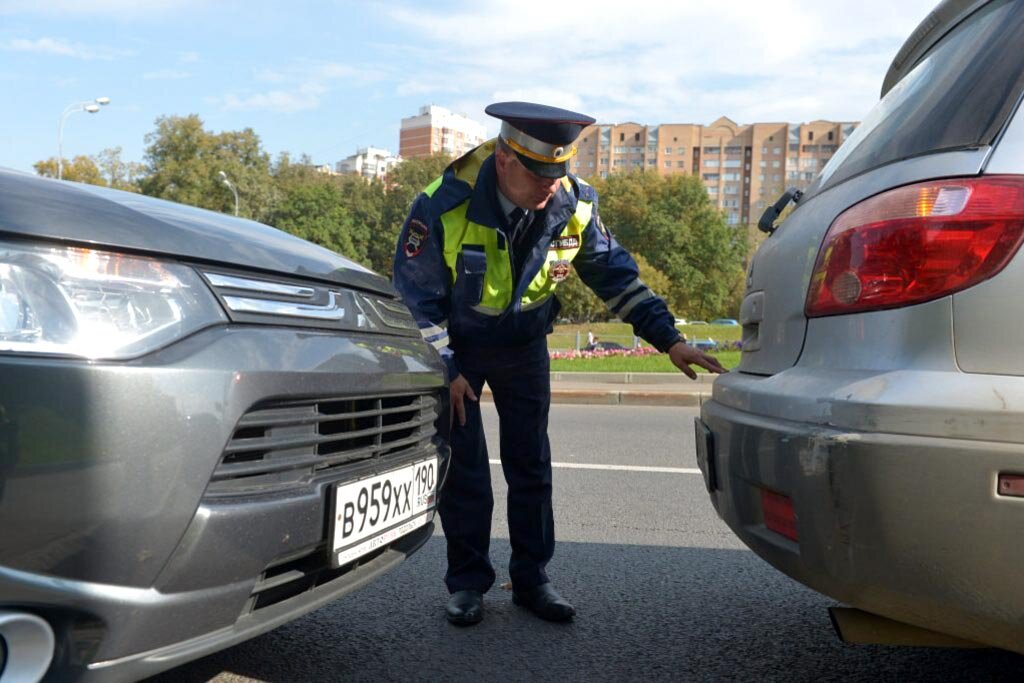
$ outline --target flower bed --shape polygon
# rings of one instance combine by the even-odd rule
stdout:
[[[657,350],[652,347],[643,346],[633,349],[604,349],[588,351],[584,350],[549,350],[550,359],[557,360],[588,359],[620,357],[643,357],[660,354]],[[739,341],[717,342],[713,348],[702,349],[712,353],[728,351],[742,351],[742,343]]]

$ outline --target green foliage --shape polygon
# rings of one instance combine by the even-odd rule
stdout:
[[[63,160],[62,178],[65,180],[103,186],[107,185],[100,170],[94,160],[87,156],[80,155],[71,160]],[[56,156],[36,163],[33,166],[39,176],[57,178],[58,172],[58,162]]]
[[[284,190],[284,197],[270,215],[271,223],[280,229],[357,260],[352,239],[353,229],[353,219],[344,207],[344,196],[338,187],[329,182],[313,182],[305,184],[296,184]]]
[[[610,320],[613,316],[603,301],[599,298],[587,287],[573,270],[568,278],[557,286],[556,294],[562,306],[560,315],[574,322]],[[656,292],[665,292],[669,290],[670,284],[668,277],[655,268],[641,254],[633,254],[639,268],[641,280]]]
[[[667,354],[658,354],[645,356],[624,356],[610,355],[606,357],[590,358],[551,359],[551,372],[594,372],[671,373],[679,371],[671,362]],[[737,351],[711,352],[727,370],[739,366],[741,352]],[[700,374],[708,371],[694,364],[692,368]]]
[[[572,270],[566,280],[558,284],[555,293],[561,305],[560,316],[564,317],[573,322],[598,321],[607,320],[611,315],[604,303],[584,284],[579,276]]]
[[[270,156],[262,149],[259,137],[250,129],[215,134],[207,131],[197,114],[186,116],[166,116],[156,119],[156,130],[146,135],[146,175],[139,184],[145,194],[227,213],[234,212],[234,198],[232,192],[221,180],[219,174],[222,170],[236,187],[240,198],[239,215],[267,223],[278,197],[270,172]]]
[[[699,178],[685,175],[661,176],[653,171],[610,175],[605,179],[595,179],[593,183],[600,196],[600,213],[604,223],[630,252],[643,257],[668,278],[667,290],[653,289],[665,298],[677,316],[704,317],[737,313],[743,280],[743,260],[746,253],[747,238],[745,229],[727,226],[722,213],[711,203]]]
[[[121,159],[122,147],[106,148],[92,157],[99,169],[106,185],[115,189],[133,192],[139,192],[139,180],[144,171],[143,165],[136,162],[126,162]]]

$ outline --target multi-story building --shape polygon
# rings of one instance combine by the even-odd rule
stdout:
[[[421,107],[418,115],[401,119],[399,156],[403,158],[418,158],[440,153],[454,157],[459,156],[486,141],[486,130],[484,125],[465,116],[435,105]]]
[[[357,150],[357,153],[337,162],[336,169],[338,173],[357,174],[372,179],[384,180],[388,174],[402,159],[393,155],[386,149],[376,148],[371,146]]]
[[[697,175],[702,179],[710,197],[726,213],[727,221],[734,225],[755,223],[766,206],[774,202],[787,187],[805,188],[857,125],[850,122],[816,121],[802,124],[772,123],[737,124],[725,116],[706,126],[695,124],[667,124],[648,126],[635,123],[596,124],[584,130],[577,143],[579,150],[570,169],[581,177],[606,176],[610,173],[640,169],[655,170],[664,175],[682,173]]]

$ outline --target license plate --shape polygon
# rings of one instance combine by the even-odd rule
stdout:
[[[391,542],[428,523],[436,501],[438,463],[435,457],[354,482],[337,484],[332,521],[332,550],[333,566],[339,567]]]

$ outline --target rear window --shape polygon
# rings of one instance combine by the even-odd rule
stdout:
[[[940,41],[917,66],[889,91],[824,168],[818,182],[818,189],[834,185],[855,175],[887,163],[931,152],[990,144],[1012,111],[1024,86],[1024,60],[1020,51],[1024,41],[1024,3],[1008,0],[1002,0],[991,4],[969,17]]]

